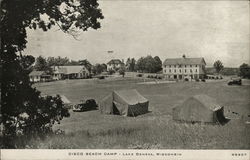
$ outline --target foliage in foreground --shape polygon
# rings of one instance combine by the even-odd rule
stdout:
[[[160,120],[156,120],[150,123],[134,124],[136,125],[123,124],[119,127],[96,130],[85,130],[67,134],[61,133],[63,134],[51,136],[43,140],[39,139],[32,139],[26,147],[28,148],[51,149],[80,149],[84,148],[95,149],[107,149],[105,148],[114,149],[250,149],[250,144],[247,140],[250,134],[250,127],[245,124],[241,121],[233,121],[224,126],[207,124],[198,124],[179,123],[171,121]]]
[[[23,1],[17,0],[2,0],[1,3],[0,17],[1,21],[0,29],[1,39],[1,53],[0,62],[2,70],[1,85],[1,106],[2,122],[4,126],[4,132],[3,130],[5,148],[7,147],[14,148],[15,146],[11,141],[15,139],[20,135],[36,135],[36,133],[47,133],[54,121],[58,121],[63,117],[68,115],[66,110],[62,109],[62,103],[59,97],[42,97],[39,91],[32,87],[28,77],[27,68],[23,66],[22,61],[25,61],[21,53],[26,48],[27,40],[27,28],[34,29],[40,28],[44,31],[48,31],[52,26],[57,25],[63,32],[68,33],[75,37],[77,30],[87,31],[88,28],[96,29],[100,28],[100,23],[98,20],[103,18],[102,12],[98,7],[99,5],[97,1],[87,0],[76,1],[68,0],[55,0],[51,1],[45,0],[27,0]]]

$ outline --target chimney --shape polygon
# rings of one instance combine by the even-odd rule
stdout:
[[[185,59],[186,57],[186,55],[184,53],[182,57]]]

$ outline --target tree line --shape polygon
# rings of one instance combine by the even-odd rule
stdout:
[[[249,80],[250,76],[250,65],[249,65],[245,63],[243,63],[243,64],[238,67],[240,68],[225,68],[223,64],[220,60],[216,60],[213,65],[214,68],[216,73],[218,74],[229,75],[237,75],[242,77],[243,78],[248,78]]]
[[[30,58],[33,56],[29,56],[28,63],[32,64],[35,62],[33,69],[39,71],[44,71],[48,73],[52,73],[52,66],[64,66],[79,65],[83,65],[90,71],[94,74],[99,74],[105,71],[107,71],[107,65],[104,63],[100,64],[98,63],[94,65],[93,65],[86,59],[75,61],[76,60],[71,60],[67,57],[59,57],[61,56],[55,57],[50,57],[46,58],[42,56],[38,56],[35,60],[35,58]],[[138,71],[139,72],[156,73],[162,70],[162,62],[158,56],[152,57],[151,55],[147,55],[149,56],[139,58],[136,62],[135,58],[128,58],[125,64],[125,66],[122,66],[119,71],[122,75],[124,71],[134,72]]]

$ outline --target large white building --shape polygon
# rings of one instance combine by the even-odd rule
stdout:
[[[167,79],[182,79],[186,78],[191,79],[200,79],[204,78],[205,74],[205,69],[206,63],[204,59],[205,58],[186,58],[184,54],[182,58],[176,58],[166,59],[163,64],[162,69],[163,67],[163,73]]]

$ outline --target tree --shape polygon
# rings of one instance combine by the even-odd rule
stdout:
[[[130,59],[129,57],[126,62],[126,69],[131,72],[134,72],[135,71],[135,67],[136,63],[135,59],[133,58]]]
[[[130,63],[129,70],[133,72],[135,71],[136,60],[133,58],[132,58]]]
[[[146,72],[153,73],[155,72],[155,61],[152,56],[148,55],[150,56],[145,57],[145,68]]]
[[[36,58],[36,62],[34,66],[34,69],[38,71],[45,71],[47,73],[51,73],[52,71],[52,70],[44,57],[40,56]]]
[[[155,56],[154,59],[155,63],[154,68],[155,68],[154,72],[156,72],[156,73],[162,70],[162,62],[158,56]]]
[[[131,64],[130,56],[127,60],[125,65],[127,70],[130,71],[129,69],[130,67],[130,62]]]
[[[87,59],[86,59],[82,60],[79,60],[79,65],[84,65],[91,73],[92,65]]]
[[[239,75],[243,77],[244,78],[248,78],[249,80],[250,76],[250,66],[248,64],[244,63],[239,67]]]
[[[125,74],[125,69],[126,71],[125,66],[121,66],[123,67],[120,67],[119,72],[119,74],[123,76],[124,78]]]
[[[106,66],[102,64],[95,64],[97,65],[93,66],[92,72],[96,75],[96,74],[100,74],[106,70]]]
[[[215,61],[213,65],[217,73],[221,73],[220,72],[224,67],[221,61],[220,60],[216,60],[218,61]]]
[[[142,72],[155,73],[160,71],[161,69],[162,63],[159,57],[157,56],[153,58],[153,57],[149,55],[146,57],[142,57],[138,60],[136,66],[132,69],[136,69],[135,68],[139,71]]]
[[[26,70],[29,74],[32,70],[33,69],[32,64],[34,64],[35,60],[35,58],[33,56],[29,55],[22,55],[20,58],[20,64],[24,70]]]
[[[4,131],[3,133],[6,147],[15,147],[11,140],[14,137],[18,136],[19,127],[28,129],[27,132],[21,131],[22,135],[26,135],[28,131],[31,135],[36,135],[32,133],[47,133],[46,124],[53,124],[58,116],[61,117],[58,121],[63,117],[69,115],[62,107],[61,103],[58,97],[42,97],[39,91],[32,87],[27,73],[21,64],[23,58],[20,53],[26,48],[27,40],[27,28],[34,29],[40,28],[44,31],[50,30],[52,26],[56,25],[64,32],[70,34],[75,38],[77,38],[78,30],[86,31],[90,28],[96,29],[100,28],[100,23],[98,20],[103,18],[103,16],[96,0],[83,0],[79,1],[65,0],[27,0],[23,1],[17,0],[1,0],[1,12],[0,16],[1,22],[0,28],[1,40],[1,55],[0,60],[2,67],[1,100],[1,104],[2,122],[4,126]],[[26,123],[21,123],[22,115],[26,115],[28,120],[23,121]]]
[[[102,65],[101,63],[102,69],[103,72],[107,71],[107,66],[104,62]]]
[[[64,66],[70,63],[69,59],[66,57],[63,58],[59,56],[58,57],[54,58],[56,57],[48,57],[47,59],[47,63],[50,67],[53,66]]]

